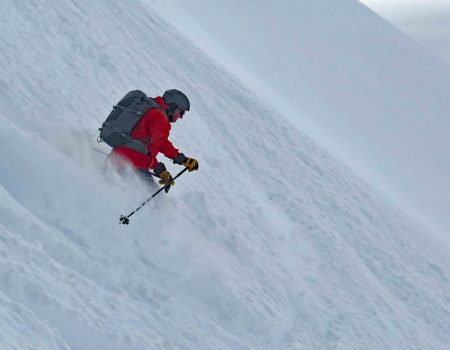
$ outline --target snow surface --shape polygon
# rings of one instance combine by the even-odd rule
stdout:
[[[0,156],[0,349],[434,349],[447,349],[450,342],[450,257],[448,245],[441,243],[447,205],[448,137],[448,69],[356,1],[290,1],[290,12],[277,12],[270,1],[253,2],[217,1],[213,9],[193,0],[191,9],[159,1],[135,1],[132,5],[110,1],[3,0],[0,5],[0,137],[2,149]],[[131,211],[150,195],[134,174],[103,173],[104,156],[92,148],[108,152],[107,146],[95,144],[96,131],[116,101],[129,90],[138,88],[154,96],[171,87],[188,92],[193,110],[173,127],[172,140],[183,152],[200,160],[200,171],[183,175],[168,195],[160,196],[131,218],[130,226],[118,226],[118,217]],[[423,177],[436,187],[422,208],[416,201],[413,209],[424,214],[420,224],[401,203],[405,190],[416,200],[426,195],[416,186]],[[254,15],[270,12],[275,36],[260,40],[266,29]],[[242,40],[224,35],[220,20],[233,23]],[[392,192],[373,180],[391,166],[393,177],[383,179]],[[327,45],[337,32],[343,35],[329,52]],[[286,94],[292,86],[280,87],[294,81],[300,84],[294,95]],[[296,47],[283,35],[302,35]],[[279,23],[302,24],[294,33]],[[407,111],[416,123],[405,130]],[[217,26],[206,27],[201,17],[212,19]],[[386,163],[374,177],[363,175]],[[421,112],[431,123],[425,129]],[[167,162],[173,174],[181,169]],[[359,121],[361,110],[371,113]],[[401,184],[399,174],[410,173]],[[431,208],[443,210],[431,217]]]
[[[194,41],[201,37],[202,47],[234,72],[238,67],[248,86],[274,107],[290,125],[313,137],[317,143],[351,166],[353,170],[418,219],[450,242],[450,138],[450,67],[441,61],[356,0],[332,0],[306,1],[286,0],[270,1],[215,0],[214,6],[205,11],[209,0],[173,1],[169,2],[157,1],[169,20],[173,13],[180,9],[189,15],[177,17],[173,24]],[[228,25],[231,17],[233,25]]]

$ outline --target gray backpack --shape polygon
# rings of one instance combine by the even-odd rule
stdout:
[[[161,109],[161,106],[152,99],[146,96],[146,94],[139,90],[135,90],[127,93],[113,108],[113,109],[99,130],[100,134],[98,138],[98,142],[104,142],[113,148],[125,146],[133,150],[146,155],[148,154],[146,146],[140,141],[131,137],[130,134],[141,118],[149,109],[157,108]]]

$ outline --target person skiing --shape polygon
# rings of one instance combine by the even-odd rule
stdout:
[[[158,96],[153,99],[160,108],[152,108],[145,113],[136,125],[130,134],[131,138],[138,140],[145,145],[148,154],[143,154],[125,146],[114,148],[111,152],[110,159],[115,166],[120,169],[127,165],[131,165],[136,171],[146,182],[153,183],[153,179],[150,170],[160,178],[159,183],[165,186],[174,184],[173,178],[163,163],[157,160],[157,156],[160,152],[168,158],[172,159],[174,163],[185,166],[190,172],[198,169],[199,165],[196,159],[187,157],[176,148],[175,148],[169,139],[171,127],[170,123],[174,123],[183,118],[184,114],[190,109],[190,102],[186,95],[180,91],[175,89],[171,89],[164,92],[163,96]]]

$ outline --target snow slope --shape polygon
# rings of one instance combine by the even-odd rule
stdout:
[[[0,349],[441,349],[450,344],[449,265],[448,247],[437,242],[429,229],[419,224],[319,145],[322,141],[286,123],[285,109],[277,109],[262,97],[268,90],[255,91],[247,76],[212,59],[201,33],[190,40],[168,22],[166,8],[157,2],[136,1],[132,6],[104,1],[61,2],[56,0],[19,2],[4,0],[0,6],[0,119],[1,161],[0,180]],[[95,133],[113,103],[129,89],[139,88],[155,95],[173,86],[189,93],[193,110],[173,128],[173,141],[183,152],[200,160],[200,172],[183,175],[169,194],[159,198],[132,217],[130,226],[118,226],[118,218],[140,204],[150,194],[133,175],[102,174],[103,155],[95,151]],[[303,12],[315,13],[325,1],[304,2]],[[166,161],[174,174],[180,170]],[[317,92],[316,101],[328,97]]]
[[[206,0],[176,1],[156,1],[169,20],[177,10],[185,14],[172,23],[197,42],[200,38],[203,49],[234,71],[238,70],[252,90],[274,106],[291,125],[312,136],[314,140],[351,166],[353,170],[418,219],[450,241],[450,121],[450,67],[441,61],[356,0],[331,0],[309,1],[281,0],[276,2],[268,0],[255,1],[217,0],[210,9]]]

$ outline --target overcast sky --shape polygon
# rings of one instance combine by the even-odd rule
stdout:
[[[399,28],[445,61],[450,64],[450,0],[359,0],[363,3],[388,20]]]

